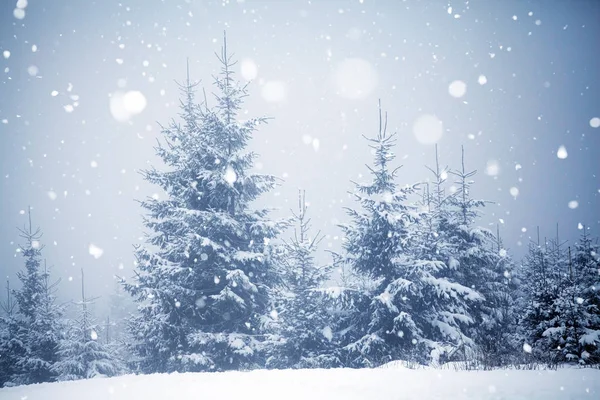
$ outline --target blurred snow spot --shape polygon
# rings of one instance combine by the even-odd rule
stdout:
[[[466,92],[466,83],[462,81],[458,80],[455,80],[449,85],[448,90],[449,94],[455,98],[459,98],[464,96]]]
[[[517,170],[517,171],[521,169],[523,167],[519,164],[516,164],[515,166],[515,170]]]
[[[303,143],[307,145],[310,145],[313,141],[311,136],[309,135],[303,135],[302,138]]]
[[[485,75],[480,75],[478,79],[478,83],[481,85],[485,85],[487,83],[487,79]]]
[[[578,201],[574,200],[573,200],[568,203],[568,207],[571,209],[575,209],[577,208],[579,204],[578,205]]]
[[[30,65],[27,70],[29,75],[32,76],[36,76],[38,74],[39,70],[37,66],[33,65]]]
[[[362,59],[356,58],[348,58],[341,62],[337,67],[334,73],[333,79],[339,95],[344,98],[351,99],[358,99],[363,98],[370,94],[377,85],[378,81],[377,73],[370,63]]]
[[[198,308],[204,308],[206,304],[206,302],[203,297],[199,298],[198,298],[195,303]]]
[[[274,309],[272,309],[270,313],[271,318],[275,320],[279,319],[278,318],[278,312]]]
[[[99,259],[103,254],[103,249],[100,248],[93,244],[90,244],[89,247],[89,254],[93,256],[95,259]]]
[[[64,105],[64,110],[68,113],[70,113],[74,111],[74,109],[73,105],[68,104],[70,105]]]
[[[145,108],[147,104],[145,96],[140,91],[129,91],[124,93],[118,92],[113,93],[110,99],[110,110],[113,117],[120,122],[124,122],[130,119],[133,115],[141,113]]]
[[[6,50],[4,50],[3,52],[3,56],[6,60],[7,59],[9,58],[11,54],[10,51]]]
[[[583,225],[580,223],[578,223],[578,229],[581,230],[583,229]]]
[[[362,34],[361,30],[355,27],[350,29],[349,29],[346,34],[346,37],[351,40],[357,41],[361,38]]]
[[[516,187],[511,187],[510,189],[510,193],[515,199],[519,194],[519,189]]]
[[[93,159],[90,163],[90,165],[92,168],[96,168],[98,165],[98,163],[94,160]]]
[[[26,8],[28,4],[28,0],[17,0],[16,5],[16,7],[20,9],[24,9]]]
[[[141,92],[137,91],[127,91],[123,97],[123,103],[126,110],[128,112],[131,114],[138,114],[142,112],[145,108],[147,104],[147,101],[145,97]]]
[[[591,119],[589,123],[592,128],[596,128],[600,127],[600,119],[599,117],[595,117]]]
[[[47,191],[47,194],[50,199],[51,200],[55,200],[57,198],[57,194],[53,191],[49,191],[48,193]]]
[[[232,185],[236,182],[237,178],[237,175],[235,171],[231,167],[227,167],[224,177],[225,181],[231,185]]]
[[[532,352],[532,348],[529,344],[525,343],[523,345],[523,349],[526,353],[530,353]]]
[[[325,338],[329,341],[331,341],[333,337],[333,333],[332,332],[331,327],[327,326],[322,329],[322,333]]]
[[[507,251],[504,249],[500,249],[499,254],[499,256],[504,258],[505,257],[507,256]]]
[[[576,299],[576,302],[579,304],[583,304],[584,300],[583,298],[579,297]]]
[[[21,8],[15,8],[13,12],[13,14],[15,18],[20,20],[24,19],[25,15],[25,10]]]
[[[417,118],[413,126],[413,132],[416,138],[419,143],[428,145],[437,143],[441,138],[443,134],[443,126],[441,121],[434,115],[425,114]]]
[[[241,63],[241,74],[243,78],[249,81],[254,79],[257,77],[258,69],[256,64],[253,60],[249,59],[244,59]]]
[[[58,95],[58,91],[54,90],[51,92],[51,96],[54,97],[56,97]]]
[[[486,165],[486,169],[485,173],[490,176],[497,176],[500,172],[500,167],[497,161],[493,160],[489,160]]]
[[[34,44],[33,46],[32,44],[32,49],[31,47],[32,52],[37,52],[37,45]]]
[[[527,228],[526,227],[522,227],[521,230],[524,234],[527,230]]]
[[[280,81],[268,81],[262,88],[261,94],[264,99],[268,102],[279,102],[283,101],[286,97],[286,86],[284,82]]]
[[[564,145],[562,145],[558,148],[557,153],[557,157],[560,159],[566,159],[568,155],[567,151]]]
[[[34,249],[39,249],[40,247],[40,242],[36,240],[33,240],[31,243],[31,247]]]
[[[312,140],[312,146],[315,151],[318,151],[320,147],[320,143],[319,139],[316,138]]]
[[[98,339],[98,335],[96,331],[95,330],[91,330],[91,332],[90,336],[93,341],[94,339],[94,341]]]

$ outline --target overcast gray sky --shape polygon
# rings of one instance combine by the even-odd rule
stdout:
[[[0,273],[13,279],[23,263],[16,251],[19,241],[16,227],[25,224],[24,210],[31,204],[35,224],[44,230],[45,255],[57,276],[62,277],[61,297],[77,296],[79,268],[85,268],[91,294],[104,295],[111,291],[113,274],[131,275],[132,247],[142,235],[141,210],[135,200],[159,193],[135,172],[157,161],[153,148],[159,135],[157,122],[165,124],[179,111],[176,81],[185,79],[185,62],[189,56],[192,79],[201,79],[209,92],[218,64],[213,53],[220,49],[223,30],[227,29],[228,45],[240,62],[236,69],[241,80],[251,79],[247,115],[267,115],[274,118],[256,134],[251,146],[261,155],[258,167],[284,179],[278,190],[263,197],[260,203],[282,209],[277,215],[283,215],[295,204],[298,187],[306,189],[315,228],[328,235],[321,247],[339,248],[338,223],[346,219],[342,207],[348,204],[349,179],[360,180],[372,155],[361,135],[376,135],[378,98],[389,115],[389,128],[398,132],[397,163],[404,165],[399,178],[401,184],[418,182],[428,177],[424,165],[433,163],[433,140],[439,142],[442,164],[459,167],[461,144],[465,146],[468,169],[478,169],[473,195],[493,201],[481,223],[494,228],[498,222],[506,245],[518,259],[539,224],[543,235],[554,236],[556,222],[560,224],[562,238],[576,240],[579,223],[586,224],[598,235],[600,215],[600,128],[593,128],[600,114],[600,2],[591,0],[565,1],[227,1],[222,2],[170,0],[34,1],[17,11],[14,0],[0,2]],[[438,119],[442,125],[441,138],[435,131]]]

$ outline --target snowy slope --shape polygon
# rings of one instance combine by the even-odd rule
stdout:
[[[215,373],[160,374],[140,376],[125,376],[116,378],[34,385],[0,389],[0,400],[142,400],[175,399],[179,400],[226,399],[246,400],[335,399],[351,400],[362,399],[417,399],[421,400],[440,399],[525,399],[529,400],[578,399],[600,399],[600,370],[584,369],[563,369],[556,371],[480,371],[474,372],[425,369],[421,370],[411,370],[399,368],[374,369],[292,370]]]

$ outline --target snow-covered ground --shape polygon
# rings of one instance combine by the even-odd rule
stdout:
[[[486,371],[461,371],[428,369],[414,370],[394,367],[390,368],[356,370],[346,369],[318,370],[296,370],[208,373],[162,374],[139,376],[132,375],[106,379],[43,384],[0,389],[0,400],[161,400],[165,399],[188,400],[218,399],[269,400],[312,399],[342,400],[415,399],[423,400],[440,399],[476,399],[480,400],[503,399],[549,400],[558,399],[600,399],[600,369],[561,369],[557,371],[524,371],[508,370]]]

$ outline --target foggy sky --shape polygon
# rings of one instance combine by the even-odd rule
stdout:
[[[402,164],[398,183],[416,183],[429,177],[424,165],[434,164],[434,147],[420,143],[413,134],[413,122],[422,115],[434,115],[442,121],[444,130],[439,145],[442,165],[460,167],[460,145],[465,145],[467,169],[477,169],[473,196],[496,202],[487,206],[481,224],[494,230],[498,223],[506,246],[519,260],[539,225],[543,236],[553,236],[558,222],[562,239],[577,240],[579,223],[590,225],[592,234],[600,234],[600,128],[591,128],[590,119],[600,116],[600,2],[594,1],[358,1],[124,1],[29,1],[23,20],[14,17],[15,0],[0,1],[0,275],[16,281],[15,272],[24,265],[16,250],[20,242],[16,228],[27,221],[21,211],[32,205],[34,223],[43,229],[44,254],[55,276],[63,279],[59,294],[66,299],[77,295],[79,268],[85,269],[91,295],[107,295],[113,288],[113,274],[132,276],[133,246],[142,238],[141,209],[135,200],[161,192],[142,180],[137,170],[160,164],[153,153],[160,127],[177,117],[178,91],[175,80],[184,81],[188,56],[191,76],[209,91],[218,66],[214,52],[220,51],[223,31],[227,29],[228,47],[238,58],[237,77],[244,81],[240,66],[257,67],[242,117],[264,115],[274,118],[257,132],[250,147],[259,154],[260,170],[283,178],[277,190],[262,197],[259,203],[281,209],[274,216],[285,216],[296,203],[297,188],[306,189],[314,228],[327,235],[321,249],[339,249],[338,224],[346,220],[343,207],[349,204],[350,179],[361,181],[372,155],[363,137],[377,134],[377,100],[388,113],[389,129],[398,133],[396,165]],[[124,122],[115,119],[109,108],[111,94],[139,90],[148,101],[144,111]],[[466,94],[458,99],[449,94],[449,85],[456,80],[466,83]],[[365,67],[347,76],[344,62]],[[98,259],[89,254],[90,243],[104,251]],[[485,174],[489,165],[498,165],[497,176]],[[558,147],[565,146],[568,157],[557,158]],[[318,259],[329,261],[324,251]],[[578,208],[568,207],[575,199]],[[516,198],[509,191],[518,188]]]

